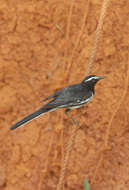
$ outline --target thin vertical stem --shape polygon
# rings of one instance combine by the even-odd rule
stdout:
[[[91,68],[94,62],[96,54],[96,49],[97,51],[98,44],[102,31],[103,24],[107,9],[108,5],[108,4],[110,0],[104,0],[103,3],[101,10],[101,13],[97,29],[96,30],[96,36],[94,42],[93,47],[91,51],[90,60],[89,58],[88,68],[86,74],[86,75],[90,75],[89,74],[91,70]]]
[[[62,167],[59,179],[59,182],[57,186],[56,190],[61,190],[64,182],[64,177],[65,179],[66,172],[68,165],[70,157],[71,152],[73,147],[74,141],[76,134],[76,133],[79,128],[78,122],[71,116],[69,112],[68,111],[67,116],[71,119],[72,119],[73,122],[75,126],[73,130],[68,143],[66,148],[66,152],[63,164],[63,167]]]

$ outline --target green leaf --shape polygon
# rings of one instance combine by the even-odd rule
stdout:
[[[90,187],[87,179],[84,179],[84,190],[90,190]]]

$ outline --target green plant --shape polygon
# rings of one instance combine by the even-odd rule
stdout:
[[[90,190],[90,187],[87,179],[84,179],[84,190]]]

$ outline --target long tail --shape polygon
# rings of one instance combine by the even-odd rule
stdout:
[[[19,121],[13,125],[10,129],[13,130],[24,125],[25,124],[26,124],[36,118],[42,114],[46,113],[47,112],[55,110],[54,108],[44,106],[44,107],[41,108],[35,112],[31,114]]]

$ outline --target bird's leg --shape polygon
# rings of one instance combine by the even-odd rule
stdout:
[[[69,108],[65,110],[65,114],[71,119],[76,126],[80,125],[79,124],[79,123],[76,119],[75,120],[69,112],[71,110]]]

